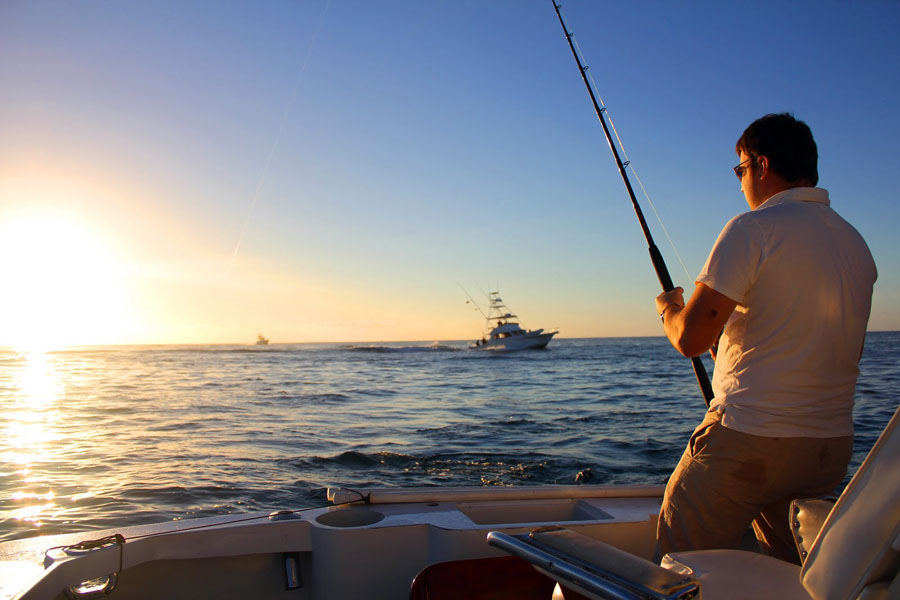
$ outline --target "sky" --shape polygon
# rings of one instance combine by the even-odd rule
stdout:
[[[467,300],[497,289],[527,328],[560,328],[560,337],[662,335],[653,300],[660,291],[640,228],[550,0],[312,0],[247,2],[0,0],[0,345],[252,343],[260,331],[274,343],[476,339],[485,323]],[[748,208],[732,171],[735,141],[750,122],[766,113],[788,111],[809,124],[818,142],[820,182],[831,194],[832,206],[863,234],[879,268],[869,330],[900,330],[900,248],[896,141],[900,136],[896,99],[900,88],[900,2],[611,2],[568,0],[561,9],[649,199],[638,197],[676,284],[690,288],[723,224]]]

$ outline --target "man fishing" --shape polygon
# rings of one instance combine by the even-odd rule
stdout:
[[[751,211],[732,218],[720,233],[685,305],[682,287],[659,295],[655,301],[668,339],[683,356],[696,357],[717,345],[711,406],[692,436],[667,485],[658,524],[658,556],[674,551],[738,547],[751,522],[762,552],[800,564],[789,529],[789,504],[795,498],[831,494],[845,477],[852,450],[854,392],[877,271],[871,254],[861,235],[831,208],[827,190],[818,187],[817,147],[809,127],[789,114],[768,114],[749,125],[735,145],[740,160],[734,170]]]

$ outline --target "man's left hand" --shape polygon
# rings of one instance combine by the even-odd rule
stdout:
[[[664,292],[656,297],[657,314],[662,314],[665,308],[673,304],[679,307],[679,309],[684,308],[685,304],[683,297],[683,293],[684,291],[682,287],[677,287],[668,292]]]

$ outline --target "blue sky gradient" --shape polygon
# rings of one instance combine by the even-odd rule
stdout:
[[[482,324],[459,286],[475,296],[497,286],[528,327],[559,327],[563,337],[661,335],[653,300],[659,290],[639,228],[550,1],[400,1],[384,3],[334,0],[244,2],[7,2],[0,7],[0,225],[30,211],[76,221],[111,253],[121,300],[116,328],[97,322],[77,343],[250,342],[259,331],[280,342],[467,339],[479,337]],[[861,231],[880,268],[870,329],[900,329],[900,294],[896,146],[900,128],[896,105],[900,75],[900,6],[896,2],[622,3],[569,0],[562,8],[629,155],[687,268],[686,274],[644,198],[644,211],[677,285],[690,287],[722,225],[747,207],[733,174],[734,144],[747,123],[768,112],[790,111],[810,125],[820,147],[820,185],[830,190],[834,208]],[[101,322],[108,310],[79,318]],[[61,306],[74,290],[58,290]]]

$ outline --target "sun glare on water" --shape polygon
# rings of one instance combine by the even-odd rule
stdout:
[[[59,405],[64,395],[65,385],[54,363],[53,355],[42,352],[26,352],[9,361],[8,374],[11,393],[0,398],[4,419],[0,432],[0,461],[5,465],[7,473],[6,489],[7,501],[0,511],[0,518],[28,522],[35,528],[40,528],[46,519],[57,516],[61,509],[48,474],[55,472],[61,438],[59,430],[63,415]]]
[[[28,215],[0,220],[0,277],[5,292],[0,296],[0,346],[10,346],[30,351],[42,351],[73,345],[117,342],[125,319],[121,273],[113,252],[95,232],[75,219],[59,215]]]

